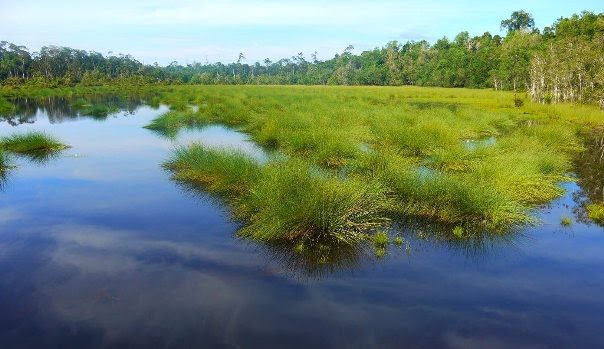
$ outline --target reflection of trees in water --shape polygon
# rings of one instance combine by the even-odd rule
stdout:
[[[139,106],[144,104],[144,97],[140,95],[119,96],[121,95],[88,95],[81,97],[18,97],[9,101],[15,105],[15,111],[9,114],[0,116],[0,120],[14,126],[26,123],[35,123],[38,112],[46,114],[50,123],[60,123],[84,117],[97,119],[106,117],[110,113],[122,111],[128,114],[133,114]]]
[[[574,169],[577,176],[577,182],[580,186],[581,190],[574,194],[574,199],[577,204],[575,211],[578,220],[582,222],[590,222],[587,216],[586,206],[591,203],[604,203],[604,128],[599,128],[589,133],[584,136],[585,142],[584,146],[585,150],[577,156],[574,162]]]

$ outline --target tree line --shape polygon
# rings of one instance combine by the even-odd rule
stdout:
[[[381,47],[355,54],[351,45],[331,59],[320,61],[316,52],[307,57],[301,52],[294,56],[273,62],[268,58],[261,62],[245,63],[245,55],[241,52],[235,62],[229,64],[217,63],[209,64],[195,63],[184,65],[174,62],[166,66],[144,64],[129,55],[116,55],[52,46],[43,47],[39,52],[30,53],[27,48],[4,41],[0,42],[0,80],[4,86],[22,84],[47,87],[83,85],[88,86],[122,83],[145,84],[155,83],[176,84],[256,84],[404,85],[485,88],[501,90],[528,91],[535,100],[545,103],[568,101],[573,102],[598,102],[604,104],[604,15],[587,12],[560,19],[541,31],[537,29],[531,15],[523,11],[515,11],[509,19],[501,21],[501,28],[508,31],[504,37],[487,32],[482,35],[471,37],[468,32],[461,32],[451,40],[444,37],[431,44],[425,40],[402,42],[392,41]]]

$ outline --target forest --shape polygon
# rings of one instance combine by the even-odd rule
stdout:
[[[144,64],[128,54],[109,55],[66,47],[46,46],[33,53],[25,47],[4,41],[0,41],[0,80],[3,86],[57,87],[64,86],[93,86],[117,84],[267,84],[333,85],[381,85],[398,86],[403,85],[476,88],[492,88],[496,90],[510,90],[529,93],[533,100],[543,103],[572,102],[598,103],[604,109],[604,13],[584,12],[560,19],[539,31],[531,14],[517,10],[499,24],[508,33],[503,37],[486,33],[473,37],[467,32],[461,32],[452,39],[444,37],[432,44],[424,40],[403,43],[392,41],[381,47],[355,54],[351,45],[331,59],[320,61],[315,51],[308,57],[303,53],[273,62],[268,58],[260,62],[246,63],[245,53],[240,53],[233,63],[195,63],[184,65],[174,62],[166,66]]]

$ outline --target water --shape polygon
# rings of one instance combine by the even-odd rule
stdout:
[[[482,139],[468,139],[463,142],[468,150],[474,151],[478,149],[479,148],[492,146],[496,144],[496,137],[492,136]]]
[[[603,347],[604,296],[604,229],[579,218],[569,229],[560,227],[560,216],[580,217],[581,189],[576,183],[565,183],[566,195],[537,213],[545,224],[522,231],[510,239],[497,239],[469,245],[433,238],[434,234],[406,231],[403,248],[391,248],[382,260],[362,256],[322,272],[309,273],[302,264],[288,263],[274,250],[234,237],[238,224],[232,221],[224,204],[208,195],[192,193],[175,183],[160,166],[175,146],[197,140],[207,145],[237,147],[261,159],[264,153],[242,134],[219,126],[181,132],[173,141],[141,127],[163,111],[134,103],[128,113],[120,112],[98,120],[63,110],[61,119],[57,110],[31,108],[26,123],[0,123],[0,136],[33,129],[47,131],[73,147],[42,165],[17,159],[18,168],[11,171],[0,195],[0,348],[191,347],[422,347],[478,348],[491,347],[539,348]]]

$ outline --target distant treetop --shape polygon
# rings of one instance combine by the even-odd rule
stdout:
[[[514,11],[509,19],[501,20],[501,29],[507,29],[508,33],[511,32],[520,30],[527,31],[532,31],[535,27],[535,23],[533,18],[531,14],[521,10],[519,11]]]

